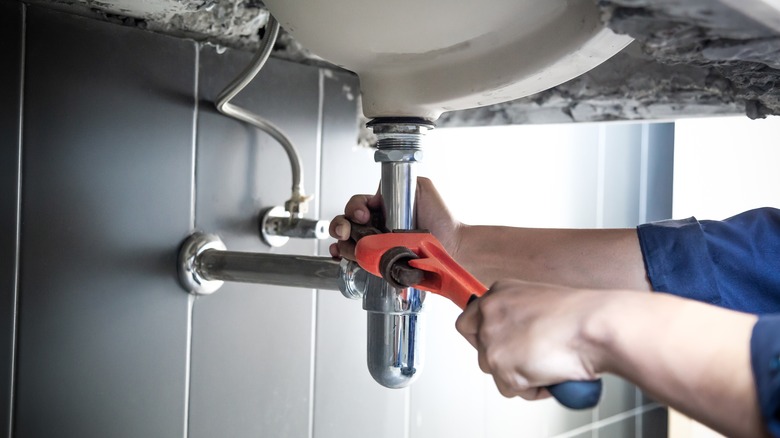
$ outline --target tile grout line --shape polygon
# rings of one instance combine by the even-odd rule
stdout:
[[[194,43],[195,56],[194,57],[194,90],[193,88],[194,103],[192,125],[190,183],[190,201],[189,232],[195,231],[196,195],[196,174],[197,152],[197,127],[199,115],[199,82],[200,60],[200,43]],[[184,404],[183,427],[183,438],[189,437],[190,403],[190,398],[192,381],[191,376],[192,354],[192,345],[193,319],[195,296],[188,294],[187,307],[187,322],[185,362],[185,385]]]
[[[597,166],[596,211],[596,228],[603,228],[604,224],[604,218],[606,174],[606,147],[607,135],[605,123],[599,125],[597,157]]]
[[[401,390],[404,391],[404,401],[405,407],[404,412],[405,438],[409,438],[412,436],[412,432],[411,428],[412,426],[411,417],[412,413],[411,392],[411,387],[407,386]]]
[[[195,66],[194,79],[194,88],[193,92],[194,100],[193,118],[192,125],[191,166],[190,179],[190,231],[195,230],[196,198],[196,174],[197,152],[197,137],[198,131],[197,127],[199,115],[199,81],[200,59],[200,47],[199,43],[195,43],[195,57],[194,62]]]
[[[19,112],[17,158],[17,185],[15,242],[13,291],[12,318],[10,390],[8,431],[8,437],[12,438],[15,426],[16,394],[18,351],[19,315],[21,264],[21,230],[22,208],[22,165],[24,109],[26,62],[27,5],[21,2],[21,22],[20,55],[19,100],[18,104]]]
[[[315,150],[315,165],[314,192],[315,196],[317,219],[321,219],[323,207],[322,199],[323,157],[323,145],[325,85],[325,72],[321,67],[318,71],[318,86],[319,94],[318,105],[317,134]],[[316,366],[317,362],[316,357],[318,341],[317,331],[319,295],[319,290],[313,290],[312,311],[310,366],[309,409],[309,415],[308,434],[309,438],[314,438],[314,427],[316,404],[315,405],[316,387]],[[319,255],[321,248],[321,242],[315,239],[315,255]]]
[[[634,409],[617,414],[590,424],[573,429],[562,434],[556,435],[552,438],[572,438],[580,434],[591,431],[595,431],[600,428],[614,424],[618,422],[632,417],[636,417],[659,408],[663,408],[662,404],[655,403],[651,403],[646,405],[634,408]]]
[[[649,124],[644,122],[641,126],[640,159],[639,192],[639,199],[638,224],[646,223],[647,219],[649,171]]]
[[[643,418],[640,414],[635,421],[635,438],[643,438]],[[635,406],[642,406],[642,393],[639,387],[634,386],[635,392],[634,397],[635,399]]]

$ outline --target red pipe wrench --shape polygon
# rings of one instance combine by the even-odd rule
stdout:
[[[412,231],[398,231],[394,232],[368,235],[358,240],[355,252],[357,261],[361,267],[372,274],[383,278],[397,288],[412,287],[438,294],[448,298],[464,310],[470,302],[486,293],[488,288],[468,272],[451,257],[440,242],[431,233]]]

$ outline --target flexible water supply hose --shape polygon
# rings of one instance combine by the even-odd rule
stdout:
[[[249,124],[267,133],[283,147],[288,156],[291,165],[292,175],[292,194],[290,199],[285,202],[285,210],[290,213],[290,217],[299,217],[307,211],[307,204],[311,197],[304,194],[303,185],[303,176],[300,157],[297,150],[289,138],[276,126],[264,118],[229,102],[249,84],[263,67],[270,55],[280,30],[279,22],[270,14],[266,31],[259,48],[253,59],[243,72],[226,87],[218,96],[215,104],[218,111],[223,114]]]

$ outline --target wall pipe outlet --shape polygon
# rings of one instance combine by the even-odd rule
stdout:
[[[280,206],[263,209],[260,213],[259,218],[259,234],[264,243],[272,247],[280,247],[287,243],[290,238],[313,239],[325,239],[329,237],[328,232],[330,221],[325,220],[309,219],[299,217],[292,215]]]

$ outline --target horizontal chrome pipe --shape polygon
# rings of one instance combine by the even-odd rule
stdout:
[[[224,251],[212,249],[202,252],[196,262],[196,266],[201,275],[208,280],[213,280],[264,284],[319,289],[339,290],[338,280],[340,275],[340,263],[329,257],[322,257]]]
[[[197,232],[189,236],[182,244],[179,250],[178,263],[179,280],[183,288],[193,295],[209,295],[218,290],[225,281],[274,285],[315,289],[340,290],[345,297],[352,299],[362,299],[369,282],[370,274],[360,268],[356,262],[344,259],[339,262],[329,257],[320,257],[300,255],[287,255],[228,251],[220,238],[216,235]]]

